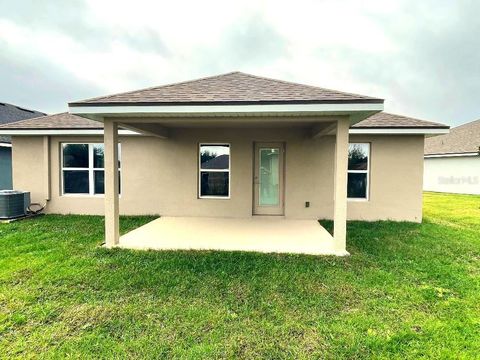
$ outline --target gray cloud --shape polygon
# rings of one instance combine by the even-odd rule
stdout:
[[[365,12],[367,20],[377,25],[393,44],[393,50],[388,48],[372,53],[368,49],[341,42],[322,43],[320,35],[317,43],[313,36],[310,47],[317,50],[307,64],[331,64],[335,76],[351,79],[352,87],[339,89],[386,98],[386,110],[454,125],[480,118],[480,53],[478,45],[480,1],[406,1],[394,12]],[[82,0],[57,1],[19,0],[0,5],[0,19],[7,19],[31,30],[44,30],[65,35],[87,52],[108,53],[116,43],[131,50],[131,58],[113,59],[112,66],[119,65],[119,76],[127,86],[142,87],[235,70],[249,71],[260,75],[274,63],[283,64],[268,75],[294,80],[305,77],[305,72],[316,72],[315,68],[304,69],[293,63],[292,44],[266,18],[265,13],[259,10],[240,13],[213,42],[201,45],[192,44],[188,49],[178,50],[170,36],[170,43],[166,42],[154,23],[136,27],[110,28],[95,18]],[[0,99],[48,112],[65,110],[67,101],[102,95],[106,90],[77,77],[74,71],[54,64],[46,54],[29,54],[7,45],[0,40]],[[166,61],[156,69],[150,65],[149,71],[137,65],[136,55],[152,54],[152,58]],[[212,14],[204,21],[212,21],[223,14]],[[319,82],[319,86],[337,87],[335,83],[326,84]],[[179,28],[186,26],[179,21]]]
[[[47,1],[31,0],[9,1],[2,9],[0,18],[5,17],[19,24],[28,24],[29,29],[38,30],[47,30],[64,34],[72,38],[86,48],[92,50],[104,49],[110,47],[113,41],[118,41],[135,50],[154,52],[164,54],[168,53],[167,47],[157,33],[148,27],[138,30],[130,30],[122,28],[110,29],[101,22],[94,22],[90,13],[83,0],[51,0]]]
[[[0,53],[0,77],[2,84],[0,88],[0,99],[6,102],[34,109],[42,112],[53,113],[67,110],[67,102],[84,98],[100,93],[100,89],[89,83],[77,78],[72,74],[52,64],[34,56],[26,58],[19,58],[18,54],[2,45],[0,40],[0,46],[3,50]]]
[[[222,46],[218,52],[222,54],[222,59],[228,66],[232,63],[236,63],[243,66],[262,66],[280,57],[288,56],[286,40],[259,14],[254,14],[250,16],[239,20],[234,24],[229,32],[223,36]]]
[[[239,18],[229,27],[229,31],[222,34],[219,43],[208,47],[200,47],[195,49],[195,56],[191,60],[187,60],[185,73],[194,76],[210,75],[238,70],[250,71],[257,73],[256,68],[265,66],[277,59],[288,56],[287,41],[278,33],[274,27],[270,24],[258,13],[253,13]],[[184,62],[186,59],[178,58],[178,62]]]
[[[341,58],[344,71],[348,71],[359,84],[370,84],[372,88],[379,88],[380,92],[372,95],[386,97],[386,108],[392,107],[404,114],[446,123],[453,126],[480,118],[480,51],[478,51],[478,37],[480,26],[477,15],[480,11],[480,2],[460,2],[448,7],[439,2],[429,6],[422,2],[417,2],[406,7],[394,18],[377,18],[387,35],[396,41],[396,46],[400,51],[372,56],[359,50],[348,49],[335,49],[335,59]]]

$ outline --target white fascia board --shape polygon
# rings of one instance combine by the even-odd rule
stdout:
[[[21,136],[28,136],[49,135],[53,136],[70,135],[74,136],[87,135],[103,135],[103,130],[99,129],[24,129],[7,129],[3,130],[0,130],[0,135]],[[350,129],[348,133],[352,135],[361,134],[369,135],[378,134],[390,135],[401,134],[409,135],[414,134],[443,134],[448,133],[448,129],[417,129],[414,128],[410,129]],[[143,134],[129,130],[119,129],[119,135],[128,136],[140,136]]]
[[[58,135],[71,135],[75,136],[84,135],[103,135],[104,133],[103,129],[16,129],[12,129],[8,130],[7,129],[3,130],[0,130],[0,135],[27,136],[49,135],[53,136]],[[142,135],[138,133],[130,130],[119,129],[118,134],[121,135],[126,135],[130,136],[135,135]]]
[[[0,143],[0,147],[12,147],[12,144],[10,143]]]
[[[479,156],[480,158],[480,153],[478,152],[470,152],[468,153],[457,153],[443,154],[439,154],[425,155],[424,158],[435,158],[454,157],[468,157]]]
[[[309,114],[334,113],[340,112],[347,113],[371,111],[383,111],[383,103],[347,103],[345,104],[274,104],[252,105],[179,105],[163,106],[159,105],[145,106],[69,106],[69,113],[79,115],[98,115],[103,116],[141,114],[177,115],[196,114],[202,115],[215,114],[228,114],[232,115],[241,114],[264,114],[280,113],[285,114],[292,113],[296,114],[301,113]]]
[[[349,130],[349,133],[353,135],[356,134],[377,134],[396,135],[400,134],[409,135],[414,135],[419,134],[417,135],[428,134],[445,134],[449,133],[449,129],[439,128],[378,128],[380,129],[372,128],[354,128]]]

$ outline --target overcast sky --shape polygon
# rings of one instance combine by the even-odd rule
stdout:
[[[480,1],[407,0],[403,1],[320,1],[260,1],[190,1],[52,0],[46,1],[0,0],[0,100],[50,113],[66,111],[67,102],[92,97],[238,70],[265,76],[384,98],[386,111],[456,125],[480,118]]]

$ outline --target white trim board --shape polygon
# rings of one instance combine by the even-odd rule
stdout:
[[[0,147],[7,147],[11,148],[12,146],[12,144],[10,143],[0,143]]]
[[[238,114],[261,114],[284,113],[308,113],[312,114],[319,113],[331,113],[342,112],[346,113],[359,112],[383,111],[384,108],[383,103],[349,103],[345,104],[274,104],[252,105],[175,105],[123,106],[69,106],[69,113],[79,115],[97,115],[101,116],[135,114],[160,114],[172,116],[176,115],[195,114],[229,114],[233,115]]]
[[[90,135],[103,135],[103,130],[101,129],[38,129],[0,129],[0,135],[20,136],[55,135],[69,135],[73,136]],[[356,129],[354,128],[349,130],[349,134],[354,135],[358,134],[375,135],[375,134],[382,135],[411,135],[434,134],[445,134],[450,131],[447,129],[418,129],[414,128],[396,129]],[[119,135],[126,136],[146,136],[137,132],[129,130],[119,129]]]
[[[82,135],[103,135],[104,133],[103,129],[15,129],[5,129],[7,130],[0,129],[0,135],[30,136],[33,135],[75,135],[73,136]],[[118,131],[119,135],[134,135],[138,136],[142,134],[129,130],[121,129]]]
[[[435,158],[454,157],[468,157],[479,156],[480,158],[480,153],[478,152],[471,152],[467,153],[461,153],[439,154],[425,155],[424,158]]]

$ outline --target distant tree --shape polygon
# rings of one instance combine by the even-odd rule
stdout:
[[[204,163],[216,157],[216,154],[212,152],[208,151],[210,150],[204,150],[206,151],[202,151],[200,155],[201,157],[201,163]]]

